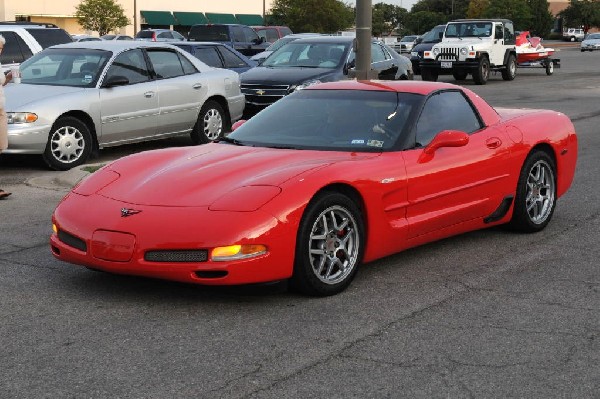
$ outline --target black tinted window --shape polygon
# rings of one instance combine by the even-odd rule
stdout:
[[[27,28],[26,30],[33,36],[43,49],[54,45],[72,42],[73,41],[69,34],[62,29],[48,28]]]
[[[248,27],[244,27],[242,28],[243,30],[246,43],[247,42],[251,42],[259,39],[258,34],[252,29]]]
[[[245,42],[246,40],[246,38],[243,30],[242,27],[238,26],[233,26],[232,28],[233,36],[233,40],[236,42]]]
[[[430,97],[427,101],[417,123],[416,130],[416,144],[419,146],[425,146],[440,132],[444,130],[458,130],[468,133],[472,133],[478,130],[482,127],[479,119],[470,104],[463,95],[463,94],[457,91],[449,91],[436,94]]]
[[[189,74],[197,73],[198,71],[191,61],[186,58],[183,54],[178,53],[179,58],[183,68],[184,74],[188,75]]]
[[[137,38],[152,38],[154,35],[154,33],[155,32],[146,30],[147,31],[142,31],[138,32],[135,36]]]
[[[107,73],[106,79],[113,76],[123,76],[127,78],[130,84],[140,83],[149,80],[149,75],[145,59],[141,50],[137,49],[135,50],[130,50],[122,53],[117,56],[110,67]]]
[[[178,56],[175,52],[166,50],[154,50],[148,51],[148,55],[158,78],[171,78],[183,75],[184,74],[182,66]]]
[[[194,25],[191,29],[189,33],[189,39],[197,41],[229,41],[229,34],[227,26],[217,25]]]
[[[229,49],[224,46],[221,46],[220,49],[221,54],[224,60],[225,68],[229,68],[242,67],[246,66],[246,63],[238,56]]]
[[[4,37],[6,41],[4,48],[0,56],[0,63],[4,64],[21,63],[26,59],[32,56],[32,52],[24,41],[18,35],[13,32],[7,31],[9,32],[0,32]]]
[[[203,62],[212,67],[221,68],[224,66],[218,54],[217,50],[213,47],[201,47],[196,49],[194,55]]]

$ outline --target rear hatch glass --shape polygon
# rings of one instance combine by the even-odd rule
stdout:
[[[58,28],[26,28],[26,31],[32,35],[40,45],[44,49],[54,45],[68,43],[73,41],[71,37],[67,32],[62,29]]]
[[[150,39],[154,37],[154,32],[152,31],[140,31],[134,36],[137,38],[148,38]]]
[[[228,41],[230,40],[227,26],[219,25],[195,25],[190,29],[189,36],[189,40],[198,41]]]

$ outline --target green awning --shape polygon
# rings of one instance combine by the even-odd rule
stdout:
[[[250,26],[263,26],[264,22],[262,16],[257,14],[236,14],[235,16],[241,24],[247,25]]]
[[[177,22],[173,16],[170,11],[139,11],[144,19],[146,24],[151,25],[177,25]]]
[[[208,24],[209,22],[205,15],[200,12],[182,12],[174,11],[173,14],[176,20],[178,21],[179,25],[190,26],[197,24]]]
[[[206,17],[208,18],[211,23],[230,24],[239,24],[239,22],[235,17],[233,14],[210,13],[205,13]]]

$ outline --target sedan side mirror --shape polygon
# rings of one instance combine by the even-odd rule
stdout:
[[[437,149],[447,147],[461,147],[467,145],[469,141],[469,135],[465,132],[454,130],[444,130],[437,134],[429,144],[424,149],[418,160],[419,163],[429,162],[434,156]]]
[[[239,128],[242,125],[247,121],[243,119],[237,121],[232,125],[231,130],[232,132]]]
[[[129,81],[127,77],[120,75],[112,75],[114,76],[110,76],[103,84],[102,87],[104,88],[108,88],[127,85],[129,84]]]

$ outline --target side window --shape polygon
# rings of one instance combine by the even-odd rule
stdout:
[[[185,37],[179,33],[174,31],[173,33],[172,31],[173,38],[175,39],[184,41],[185,39]]]
[[[246,63],[239,57],[230,50],[223,46],[219,46],[219,50],[224,60],[225,68],[229,68],[242,67],[246,66]]]
[[[463,94],[457,91],[448,91],[435,94],[428,99],[419,117],[416,127],[416,142],[417,146],[426,146],[440,132],[444,130],[457,130],[472,133],[482,128],[482,126],[472,107]]]
[[[179,58],[183,68],[184,74],[187,75],[191,74],[198,73],[198,71],[194,64],[182,54],[178,53]]]
[[[232,26],[232,27],[234,42],[245,42],[246,40],[244,33],[244,32],[240,26]]]
[[[516,37],[514,32],[514,28],[512,22],[505,22],[504,27],[504,40],[505,44],[515,44],[516,42]]]
[[[218,54],[216,49],[213,47],[200,47],[195,49],[194,55],[200,60],[206,64],[212,67],[218,68],[222,68],[223,66],[222,62]]]
[[[173,39],[173,35],[169,32],[163,32],[158,35],[158,38],[165,39]]]
[[[266,41],[270,42],[274,42],[279,39],[279,36],[277,30],[273,28],[269,28],[267,29],[266,30]]]
[[[174,51],[164,50],[149,50],[148,54],[151,63],[157,76],[158,79],[171,78],[184,75],[182,66],[178,54]]]
[[[252,29],[248,27],[243,27],[243,31],[245,36],[245,41],[247,42],[251,42],[256,40],[259,39],[259,38],[256,32]]]
[[[386,60],[386,56],[382,47],[376,43],[372,43],[371,46],[371,62],[374,63],[384,61]]]
[[[123,76],[127,78],[130,84],[141,83],[149,80],[149,74],[144,56],[142,50],[138,49],[130,50],[122,53],[117,56],[109,68],[105,79],[114,76]]]
[[[6,41],[4,48],[0,56],[0,63],[5,64],[22,63],[26,58],[21,50],[21,46],[17,39],[21,41],[24,49],[25,47],[29,52],[29,56],[31,56],[31,52],[27,46],[18,35],[13,32],[0,32],[4,37]]]
[[[500,39],[504,38],[504,33],[503,26],[500,24],[499,24],[495,26],[495,33],[494,38],[496,39]]]

